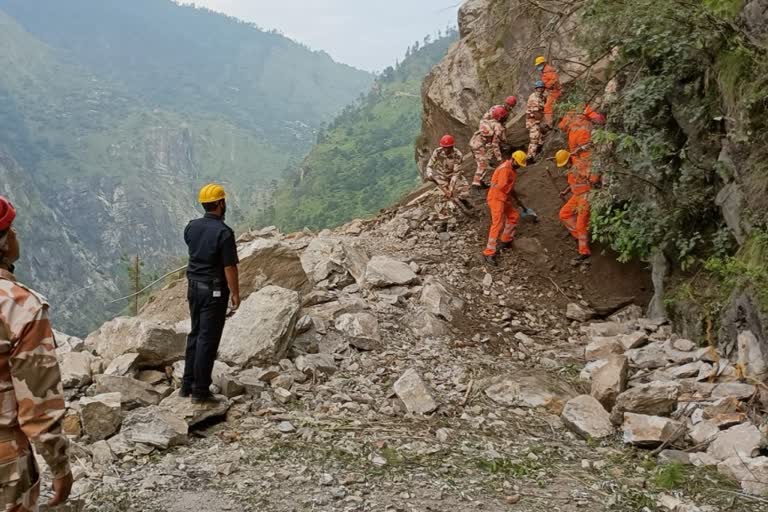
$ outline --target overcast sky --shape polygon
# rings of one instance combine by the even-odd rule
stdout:
[[[462,0],[187,0],[181,3],[192,3],[225,13],[256,24],[265,29],[277,29],[286,35],[315,49],[326,51],[337,61],[372,71],[379,71],[390,65],[403,56],[407,47],[428,34],[433,34],[449,25],[456,25],[456,13]]]

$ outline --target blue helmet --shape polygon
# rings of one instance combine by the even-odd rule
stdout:
[[[534,88],[545,88],[545,85],[543,81],[541,80],[537,80],[534,85]]]

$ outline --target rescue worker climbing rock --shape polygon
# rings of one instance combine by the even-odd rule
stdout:
[[[483,253],[485,262],[493,266],[497,265],[497,251],[510,247],[514,240],[520,216],[518,208],[519,203],[514,189],[517,178],[517,170],[527,166],[527,155],[522,151],[516,151],[495,170],[492,177],[490,189],[487,196],[487,202],[491,217],[491,223],[487,245]],[[509,157],[507,152],[504,157]]]
[[[501,106],[505,107],[508,112],[508,114],[511,113],[516,106],[518,101],[516,96],[510,96],[505,99],[505,105],[497,105],[493,107],[484,115],[483,120],[489,120],[493,119],[493,111],[497,106]]]
[[[535,90],[530,96],[527,103],[526,114],[526,127],[529,133],[529,143],[527,157],[529,161],[533,161],[540,151],[543,137],[541,126],[544,114],[544,107],[546,99],[544,84],[540,79],[534,84]]]
[[[571,198],[567,201],[560,211],[559,217],[561,221],[578,243],[578,255],[574,261],[579,262],[588,259],[591,254],[589,243],[590,204],[588,195],[594,185],[599,182],[599,177],[591,174],[591,170],[587,160],[573,157],[568,151],[561,150],[556,153],[555,161],[558,167],[566,169],[569,187],[560,193],[561,198],[565,198],[568,193],[572,194]]]
[[[493,157],[499,162],[502,160],[501,149],[501,145],[505,140],[505,130],[502,122],[508,116],[508,112],[506,108],[502,106],[495,106],[492,110],[492,117],[494,118],[489,120],[485,119],[481,120],[478,129],[470,140],[470,145],[477,165],[477,169],[471,186],[479,188],[484,185],[483,180],[490,162]]]
[[[236,310],[240,304],[238,269],[238,258],[234,233],[224,222],[226,210],[226,192],[220,185],[210,184],[200,189],[199,200],[206,213],[202,218],[191,221],[184,231],[184,238],[189,250],[188,279],[188,297],[191,319],[191,330],[187,340],[184,377],[179,396],[185,397],[192,395],[192,402],[201,404],[217,401],[209,390],[212,372],[225,322],[228,303],[231,297],[232,310]]]
[[[48,305],[42,297],[16,281],[10,269],[19,254],[18,242],[11,226],[16,214],[10,202],[0,195],[0,405],[0,510],[8,512],[37,512],[40,489],[39,471],[31,445],[49,466],[53,479],[53,496],[48,506],[60,505],[68,499],[73,482],[68,455],[69,444],[61,428],[65,412],[65,404],[60,371],[56,356],[54,336],[48,317]]]
[[[584,110],[580,112],[570,112],[563,117],[558,126],[561,131],[568,138],[568,150],[573,161],[579,160],[583,161],[583,165],[587,167],[591,167],[592,145],[592,132],[595,124],[603,124],[605,121],[605,117],[586,106]]]
[[[469,186],[466,179],[460,172],[460,167],[463,157],[462,153],[455,147],[455,140],[453,136],[449,135],[444,135],[440,141],[440,147],[434,150],[427,166],[426,173],[427,179],[435,182],[440,188],[446,192],[448,198],[455,198],[460,200],[468,198],[469,193]]]
[[[549,128],[553,128],[554,118],[554,108],[562,93],[562,89],[558,72],[554,67],[549,64],[544,56],[540,56],[535,59],[535,67],[541,74],[541,79],[546,89],[547,94],[546,103],[544,107],[544,125]]]

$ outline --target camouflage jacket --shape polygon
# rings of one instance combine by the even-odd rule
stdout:
[[[546,98],[543,94],[539,94],[538,92],[534,91],[529,97],[526,110],[527,118],[530,119],[541,120],[543,116],[544,106],[545,106]]]
[[[459,168],[463,158],[462,152],[455,148],[450,156],[446,154],[443,148],[439,146],[433,153],[427,166],[427,177],[431,178],[435,176],[449,181],[452,176],[459,174],[460,170]]]
[[[501,160],[501,154],[500,145],[505,143],[506,139],[506,131],[504,126],[499,122],[495,120],[488,120],[484,119],[480,122],[478,130],[474,134],[470,142],[470,146],[474,149],[479,149],[483,147],[492,152],[497,160]]]
[[[66,411],[60,372],[55,351],[55,343],[48,315],[48,306],[44,300],[29,289],[16,282],[12,274],[0,268],[0,485],[14,481],[17,468],[16,460],[30,453],[30,440],[49,466],[54,478],[60,478],[70,472],[68,457],[68,442],[61,430],[61,424]]]

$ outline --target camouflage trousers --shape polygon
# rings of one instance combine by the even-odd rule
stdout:
[[[541,122],[536,120],[528,119],[526,122],[526,127],[529,132],[529,145],[527,154],[529,158],[537,154],[542,143],[542,138]]]
[[[473,179],[473,185],[480,185],[483,181],[485,177],[491,160],[492,152],[487,149],[485,145],[477,148],[472,148],[473,154],[477,165],[477,169]]]
[[[39,473],[33,454],[30,453],[9,462],[0,463],[0,512],[37,512],[40,487]]]
[[[436,173],[433,180],[442,188],[448,191],[452,191],[452,197],[460,199],[468,197],[469,193],[469,185],[466,179],[461,175],[450,177],[444,176]]]

